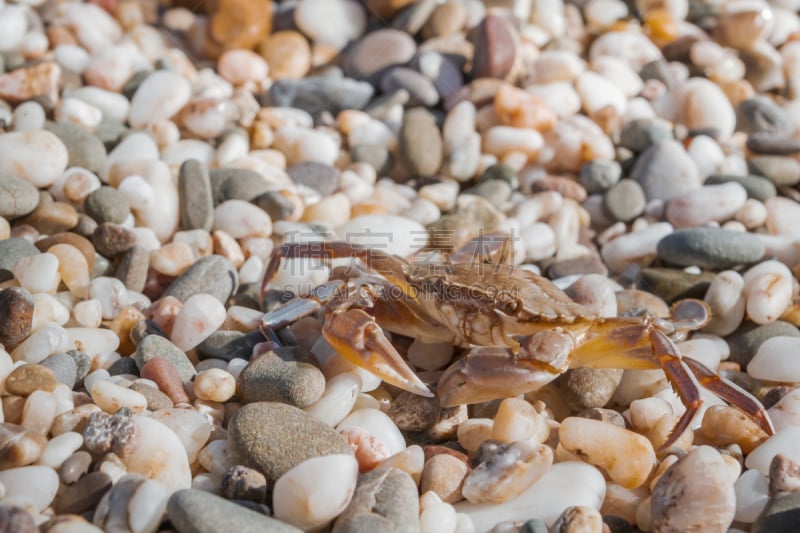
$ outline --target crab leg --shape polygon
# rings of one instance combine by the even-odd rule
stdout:
[[[335,350],[352,363],[373,373],[388,383],[407,391],[427,397],[434,396],[398,353],[386,337],[374,318],[361,309],[348,309],[332,312],[326,319],[322,332],[324,337]]]
[[[720,376],[697,361],[689,358],[683,358],[684,363],[695,376],[701,385],[719,397],[742,411],[753,419],[769,435],[774,435],[775,429],[763,405],[752,395],[734,383]]]

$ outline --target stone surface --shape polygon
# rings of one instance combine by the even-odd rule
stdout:
[[[178,186],[180,206],[180,224],[182,230],[201,229],[210,230],[213,223],[213,200],[209,175],[206,166],[196,159],[189,159],[181,165],[178,177]]]
[[[158,357],[162,357],[174,366],[183,381],[190,381],[196,374],[196,370],[184,352],[168,340],[158,335],[147,335],[141,340],[132,357],[140,370],[151,360]]]
[[[13,351],[21,342],[27,338],[31,331],[34,311],[34,299],[27,290],[17,287],[10,287],[0,292],[0,344],[9,352]]]
[[[39,195],[36,187],[27,181],[19,179],[10,175],[0,176],[0,217],[10,220],[29,214],[36,208],[39,202]]]
[[[256,358],[240,373],[237,382],[237,394],[241,402],[247,404],[255,402],[279,402],[301,408],[305,408],[318,400],[324,391],[325,385],[325,379],[321,371],[315,367],[306,363],[282,360],[277,354],[269,352]]]
[[[204,293],[211,294],[224,304],[238,286],[238,273],[229,260],[221,256],[213,255],[201,259],[194,263],[191,268],[178,277],[165,291],[164,296],[172,296],[184,301],[195,294]]]
[[[241,506],[205,491],[193,489],[176,491],[169,499],[167,507],[167,516],[175,529],[180,533],[213,533],[218,531],[227,530],[243,533],[271,532],[278,533],[298,533],[302,531],[290,525]]]
[[[443,156],[443,147],[441,134],[432,115],[424,109],[419,108],[410,110],[405,114],[403,124],[399,134],[399,153],[400,161],[411,174],[419,176],[429,176],[434,175],[441,165]]]
[[[349,505],[335,521],[332,533],[351,533],[371,531],[384,531],[396,533],[411,533],[419,531],[419,504],[416,487],[413,479],[406,473],[398,469],[390,468],[379,468],[360,476],[355,493]]]
[[[85,168],[97,175],[105,169],[107,153],[101,139],[86,129],[74,123],[62,121],[52,122],[45,123],[45,129],[56,135],[61,140],[68,152],[68,166]]]
[[[658,199],[666,202],[674,197],[700,187],[701,183],[695,163],[677,141],[663,141],[652,145],[638,157],[629,177],[639,182],[648,200]]]
[[[721,270],[739,265],[753,263],[761,259],[764,254],[764,245],[755,235],[716,228],[692,228],[676,231],[662,239],[658,244],[658,256],[667,263],[683,266],[696,265],[704,268]]]

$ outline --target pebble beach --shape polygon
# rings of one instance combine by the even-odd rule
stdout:
[[[791,532],[800,524],[800,0],[0,0],[0,533],[192,532],[472,533]],[[706,301],[712,319],[700,329],[673,335],[678,350],[757,398],[774,426],[774,433],[703,388],[701,410],[671,446],[661,449],[686,409],[661,369],[575,367],[526,393],[453,406],[399,389],[346,359],[323,336],[325,308],[266,332],[261,317],[339,276],[345,264],[306,258],[285,258],[262,295],[262,279],[282,243],[338,241],[369,247],[403,258],[445,255],[484,235],[507,235],[512,265],[544,277],[597,317],[652,317],[669,320],[672,305],[690,297]],[[385,335],[433,393],[447,367],[470,354],[470,347],[423,342],[412,324]]]

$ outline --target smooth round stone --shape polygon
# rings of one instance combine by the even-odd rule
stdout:
[[[398,138],[398,146],[400,161],[412,174],[419,176],[433,176],[442,164],[443,152],[442,137],[434,118],[430,113],[423,109],[416,108],[406,112]]]
[[[673,531],[685,531],[690,528],[706,531],[724,531],[732,523],[736,509],[736,501],[733,483],[720,454],[711,446],[701,446],[691,451],[668,469],[660,478],[653,489],[651,511],[654,530]]]
[[[439,101],[439,95],[437,88],[432,80],[426,76],[414,70],[403,67],[395,67],[382,76],[380,84],[381,90],[385,93],[391,93],[398,90],[406,90],[409,94],[408,106],[433,106]]]
[[[349,41],[354,40],[361,36],[366,28],[367,19],[365,11],[362,5],[350,0],[336,0],[332,1],[312,0],[313,1],[300,3],[294,10],[294,21],[301,31],[317,43],[330,45],[337,49],[343,48]]]
[[[152,414],[152,418],[159,421],[175,433],[185,449],[186,455],[191,464],[196,461],[200,452],[207,443],[212,431],[212,424],[208,417],[196,410],[176,408],[168,408],[158,410]]]
[[[295,184],[306,186],[318,192],[324,197],[332,195],[340,187],[341,181],[341,173],[333,166],[310,161],[305,161],[293,165],[287,168],[287,173]]]
[[[11,271],[13,267],[21,258],[37,255],[41,252],[29,240],[19,237],[11,237],[0,241],[0,279],[6,280],[11,278]]]
[[[170,397],[165,394],[155,387],[134,382],[129,388],[144,396],[147,402],[147,411],[155,411],[162,409],[172,408],[174,404]],[[125,360],[124,358],[119,361]]]
[[[335,521],[333,531],[337,533],[354,533],[372,531],[395,531],[399,533],[409,533],[420,530],[419,515],[419,498],[416,484],[410,475],[400,469],[380,467],[361,475],[351,502]],[[374,504],[381,501],[381,505]]]
[[[736,114],[724,92],[714,83],[704,78],[692,78],[684,83],[681,88],[680,99],[680,114],[682,122],[691,130],[700,130],[711,128],[718,132],[721,138],[728,138],[733,132],[736,125]]]
[[[100,224],[108,222],[118,224],[122,224],[130,215],[130,207],[126,196],[118,190],[111,187],[104,186],[90,193],[85,199],[84,208],[87,214]]]
[[[375,248],[392,255],[407,257],[427,244],[427,233],[424,226],[413,220],[405,217],[392,215],[363,215],[353,218],[336,229],[338,234],[349,243]]]
[[[648,200],[658,199],[666,202],[676,196],[699,188],[701,184],[695,163],[689,156],[680,143],[676,141],[663,141],[653,145],[640,155],[631,172],[631,178],[639,182],[643,189]]]
[[[702,268],[717,269],[731,268],[737,265],[754,263],[762,258],[764,254],[764,245],[757,237],[751,234],[731,231],[717,228],[692,228],[676,231],[659,241],[657,250],[660,258],[666,262],[682,266],[698,265]]]
[[[776,186],[789,186],[797,184],[800,180],[800,163],[795,158],[779,155],[759,155],[753,157],[748,160],[748,165],[753,173],[765,176],[771,182]]]
[[[217,63],[217,70],[221,77],[235,85],[241,85],[248,82],[257,82],[262,80],[267,77],[269,70],[267,63],[262,57],[249,50],[235,49],[224,51]]]
[[[230,421],[228,427],[228,442],[234,462],[260,470],[268,479],[276,480],[292,468],[307,459],[331,454],[353,454],[347,441],[337,431],[294,407],[272,402],[258,402],[242,406]]]
[[[638,182],[630,179],[623,179],[606,191],[603,201],[604,208],[613,219],[624,222],[628,222],[636,218],[643,212],[646,205],[646,200],[644,192]]]
[[[0,343],[7,351],[11,352],[22,342],[26,339],[31,332],[34,313],[34,299],[27,290],[17,287],[9,287],[0,292]]]
[[[287,30],[273,33],[259,45],[259,51],[269,65],[271,77],[277,80],[286,79],[302,79],[311,67],[312,56],[310,47],[305,37],[296,31]],[[295,15],[300,10],[296,8]]]
[[[36,208],[39,203],[39,196],[37,188],[28,181],[19,179],[10,175],[4,175],[0,177],[0,217],[10,220],[29,214]]]
[[[152,418],[141,415],[135,415],[131,418],[138,428],[140,437],[139,445],[128,455],[122,458],[129,473],[136,473],[159,482],[169,494],[181,489],[185,489],[191,487],[191,475],[186,450],[177,435],[164,424]]]
[[[756,379],[781,382],[800,382],[800,357],[795,357],[800,347],[800,337],[785,337],[777,336],[765,340],[759,347],[757,352],[747,366],[747,371],[749,375]]]
[[[697,190],[675,197],[668,203],[665,215],[668,221],[676,228],[702,226],[714,221],[721,222],[732,218],[747,200],[747,192],[741,185],[733,183],[718,185],[710,185],[704,186]]]
[[[191,86],[188,80],[175,72],[164,70],[159,70],[150,74],[139,86],[131,101],[131,106],[128,118],[129,123],[133,128],[140,129],[155,121],[169,119],[179,111],[189,101],[191,94]]]
[[[737,129],[748,134],[761,132],[791,134],[795,129],[788,114],[769,97],[760,95],[743,101],[736,107],[736,117]]]
[[[355,490],[358,477],[358,463],[351,454],[336,454],[311,458],[299,464],[288,471],[275,482],[273,493],[273,508],[275,517],[305,530],[317,528],[327,524],[342,512],[348,504]]]
[[[764,177],[755,175],[739,176],[716,174],[712,174],[704,182],[705,185],[716,185],[728,183],[735,183],[741,185],[746,191],[748,197],[762,202],[776,195],[776,189],[774,184]],[[800,178],[800,167],[798,167],[798,178]]]
[[[52,468],[45,466],[27,466],[18,468],[13,468],[0,471],[0,482],[6,487],[13,487],[13,490],[9,491],[2,500],[3,505],[17,505],[23,507],[30,507],[38,511],[45,509],[54,499],[59,483],[58,476]]]
[[[96,252],[108,258],[113,258],[124,253],[136,245],[137,241],[136,237],[133,233],[121,226],[110,222],[106,222],[97,226],[91,236],[92,240],[92,244]]]
[[[122,407],[127,408],[133,413],[139,413],[145,411],[147,407],[147,401],[144,396],[132,390],[110,382],[105,380],[97,380],[91,388],[90,393],[96,405],[109,414],[117,413]]]
[[[392,65],[406,64],[411,59],[416,51],[416,44],[411,36],[404,32],[392,29],[381,29],[369,33],[358,42],[347,55],[347,71],[362,78],[368,78],[373,75]]]
[[[180,533],[210,533],[229,530],[244,533],[272,532],[277,533],[298,533],[302,530],[258,512],[251,510],[208,492],[202,490],[190,489],[175,492],[170,498],[167,505],[167,516],[173,527]]]
[[[52,392],[58,383],[52,370],[40,364],[27,364],[16,367],[6,378],[4,384],[7,393],[20,396],[27,396],[37,390]]]
[[[60,514],[81,514],[94,508],[104,495],[112,486],[112,480],[110,476],[103,472],[93,472],[80,478],[66,491],[57,497],[53,504],[54,510]]]
[[[187,351],[195,347],[223,324],[226,317],[226,311],[224,305],[212,295],[200,293],[188,298],[176,316],[170,338],[176,346],[182,350]]]
[[[38,188],[46,188],[54,183],[67,167],[68,159],[68,152],[63,142],[51,132],[43,130],[24,132],[11,132],[0,135],[0,175],[11,176],[24,180]],[[44,159],[41,154],[49,154]]]
[[[211,189],[211,183],[206,166],[196,159],[188,159],[181,165],[178,176],[178,184],[180,216],[180,225],[182,230],[202,229],[211,230],[214,218],[213,211],[214,206]]]
[[[768,339],[774,337],[800,337],[800,331],[793,325],[783,321],[777,321],[770,324],[759,326],[751,322],[746,322],[735,332],[726,339],[730,348],[730,360],[738,363],[745,369],[763,343]]]
[[[194,366],[184,352],[174,344],[165,338],[158,335],[146,335],[139,343],[134,354],[132,356],[140,370],[151,360],[157,357],[161,357],[167,360],[176,370],[182,381],[189,381],[197,374]]]
[[[640,118],[626,122],[620,133],[620,145],[625,147],[636,153],[642,152],[651,146],[660,142],[673,140],[673,134],[671,125],[666,120],[647,118]]]
[[[241,372],[237,381],[237,392],[242,403],[248,403],[268,401],[283,403],[301,408],[305,408],[319,400],[325,390],[325,380],[323,374],[318,368],[306,363],[282,360],[279,356],[273,353],[267,353],[255,359]]]
[[[68,122],[48,122],[44,125],[46,130],[54,134],[62,141],[68,152],[68,167],[80,167],[97,174],[105,169],[107,153],[104,144],[96,135],[79,125]]]
[[[208,178],[210,181],[214,205],[218,205],[227,200],[238,200],[251,201],[256,197],[270,190],[270,184],[262,175],[255,171],[244,169],[223,167],[211,171]]]
[[[324,111],[332,113],[338,113],[346,109],[362,109],[367,105],[374,93],[374,88],[367,82],[349,78],[325,77],[308,77],[303,79],[296,80],[284,79],[275,81],[267,93],[270,104],[277,107],[291,107],[303,110],[314,115]]]
[[[619,181],[622,174],[622,170],[618,162],[612,161],[607,161],[598,160],[588,162],[581,166],[579,177],[580,182],[590,195],[592,194],[604,191],[612,187]]]
[[[212,255],[199,260],[188,270],[180,276],[168,287],[162,296],[172,296],[183,301],[196,294],[204,293],[213,295],[221,302],[226,302],[238,285],[238,275],[236,269],[227,258],[217,255]]]

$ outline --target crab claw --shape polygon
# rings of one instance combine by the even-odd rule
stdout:
[[[532,336],[520,337],[520,351],[518,355],[503,347],[482,347],[474,348],[464,357],[448,368],[441,377],[437,389],[440,405],[445,408],[461,404],[468,404],[515,396],[539,389],[556,378],[567,368],[569,355],[573,345],[571,338],[567,335],[554,331],[544,331]]]
[[[433,397],[432,393],[402,358],[389,341],[373,317],[359,309],[350,309],[345,311],[334,313],[326,319],[322,332],[324,337],[335,350],[352,363],[373,373],[386,382],[409,392],[427,397]]]

